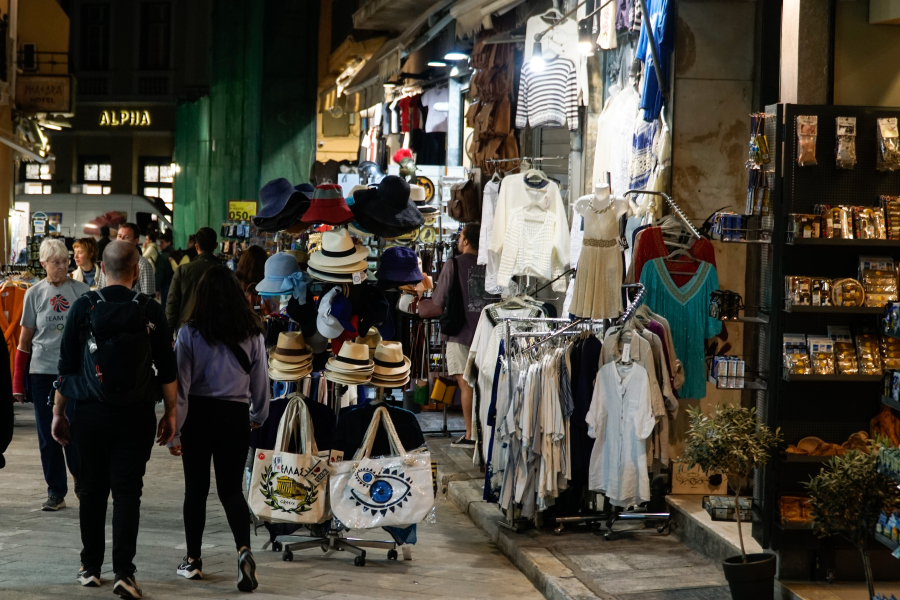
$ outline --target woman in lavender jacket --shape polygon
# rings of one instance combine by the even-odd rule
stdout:
[[[187,548],[187,554],[176,573],[189,579],[202,579],[201,549],[210,481],[210,462],[214,464],[218,494],[234,537],[238,554],[238,590],[250,592],[258,586],[250,543],[249,509],[242,491],[243,473],[249,448],[250,430],[260,426],[268,416],[269,386],[262,324],[247,302],[240,284],[232,272],[226,266],[215,266],[203,275],[195,292],[189,318],[178,334],[176,345],[178,373],[177,426],[175,437],[169,444],[170,454],[182,457],[185,479],[185,495],[183,510]]]

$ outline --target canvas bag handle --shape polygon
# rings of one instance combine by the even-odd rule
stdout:
[[[363,443],[357,451],[354,457],[354,461],[358,461],[364,458],[369,458],[378,428],[382,420],[387,431],[391,446],[394,455],[401,456],[405,456],[406,452],[395,429],[386,407],[382,406],[377,409],[367,430]]]
[[[286,411],[280,422],[276,440],[275,449],[281,452],[288,452],[291,439],[298,438],[298,448],[302,450],[300,454],[313,455],[319,453],[314,438],[314,430],[303,395],[295,392],[290,398]]]

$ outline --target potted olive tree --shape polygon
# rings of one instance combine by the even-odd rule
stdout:
[[[696,465],[710,475],[724,474],[735,493],[735,508],[741,551],[741,555],[723,560],[723,569],[734,600],[770,600],[774,597],[775,554],[747,554],[744,545],[739,508],[741,491],[755,467],[766,465],[772,450],[780,440],[780,430],[773,432],[764,424],[758,422],[754,409],[721,405],[712,416],[701,413],[700,407],[688,411],[690,424],[682,455],[679,459],[684,468],[690,469]]]
[[[880,443],[870,443],[869,453],[852,450],[841,456],[836,456],[822,468],[819,474],[806,484],[810,499],[810,510],[814,532],[822,537],[840,534],[857,548],[862,558],[870,598],[875,596],[872,570],[868,552],[870,540],[882,512],[891,510],[900,505],[900,490],[895,482],[876,471],[876,459]]]

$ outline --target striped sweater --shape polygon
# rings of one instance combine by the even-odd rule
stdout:
[[[538,71],[532,69],[530,62],[526,62],[522,70],[516,118],[516,127],[521,129],[529,124],[532,128],[545,127],[564,127],[568,125],[569,130],[574,131],[578,129],[577,94],[577,84],[575,64],[563,56],[558,56],[546,62],[542,70]]]

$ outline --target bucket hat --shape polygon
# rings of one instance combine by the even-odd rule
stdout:
[[[408,375],[411,364],[410,359],[404,356],[400,342],[382,341],[376,348],[373,358],[374,366],[374,372],[380,377],[390,378],[404,375]]]
[[[425,223],[422,215],[410,199],[410,187],[407,181],[395,175],[388,175],[378,184],[377,188],[369,188],[355,191],[353,195],[354,200],[350,209],[361,227],[381,237],[397,237],[417,229]]]
[[[374,356],[375,349],[382,340],[382,337],[376,328],[372,327],[368,331],[365,337],[358,337],[354,339],[354,343],[364,344],[368,347],[370,359]]]
[[[301,271],[299,264],[294,256],[281,251],[269,257],[266,261],[264,269],[264,279],[256,285],[256,291],[261,295],[277,295],[290,294],[301,303],[306,303],[306,285],[310,278]]]
[[[300,363],[308,360],[311,356],[311,350],[306,343],[303,334],[295,331],[296,332],[281,332],[279,335],[277,345],[271,352],[271,357],[286,363]]]
[[[271,232],[286,229],[298,221],[309,208],[314,189],[311,185],[304,183],[293,187],[285,178],[279,178],[268,183],[261,189],[259,195],[264,207],[252,220],[259,230],[266,232]]]
[[[374,369],[374,363],[369,357],[368,346],[348,341],[342,345],[338,355],[329,359],[326,368],[329,370],[354,373],[362,371],[371,373]]]
[[[423,276],[418,264],[417,256],[412,249],[400,246],[395,246],[385,250],[382,256],[380,266],[376,274],[379,287],[384,288],[396,287],[399,285],[416,284],[422,281]]]
[[[332,301],[339,292],[339,288],[333,288],[320,299],[318,310],[317,325],[317,329],[325,338],[332,339],[337,337],[345,330],[336,316],[332,316]]]
[[[302,222],[311,224],[316,223],[323,223],[336,226],[346,224],[353,220],[353,215],[344,200],[340,186],[336,184],[324,184],[316,187],[309,208],[302,216]]]

